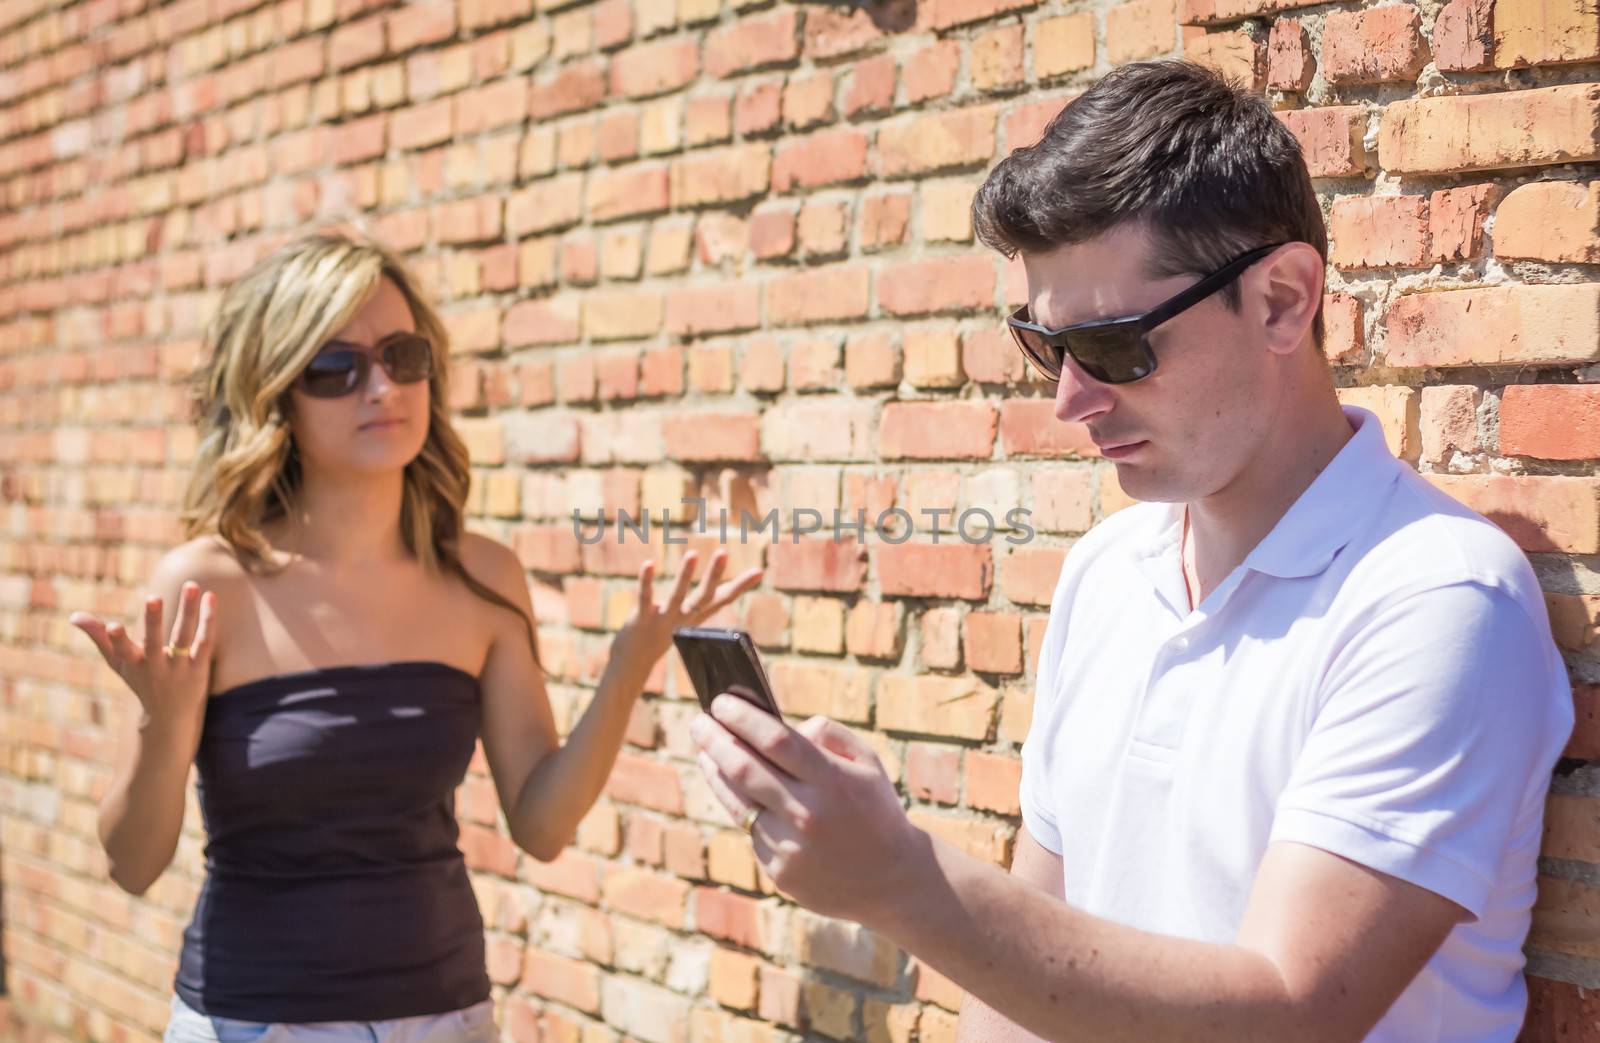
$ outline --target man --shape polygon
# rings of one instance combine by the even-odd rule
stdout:
[[[1057,381],[1056,417],[1085,425],[1137,504],[1104,521],[1071,547],[1058,578],[1039,662],[1033,723],[1023,749],[1022,820],[1010,876],[914,829],[872,751],[840,725],[817,718],[794,730],[727,695],[693,723],[703,769],[781,890],[821,913],[860,920],[966,988],[963,1040],[1478,1042],[1514,1040],[1527,1003],[1522,970],[1548,777],[1574,723],[1570,691],[1531,566],[1501,531],[1436,490],[1388,452],[1376,416],[1339,405],[1320,345],[1326,231],[1299,147],[1261,99],[1188,62],[1161,61],[1120,67],[1065,108],[1038,143],[998,163],[974,200],[975,225],[986,245],[1023,258],[1029,301],[1010,322],[1028,359]]]

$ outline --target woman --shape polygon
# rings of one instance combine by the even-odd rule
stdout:
[[[610,657],[588,710],[561,746],[540,672],[530,596],[515,552],[488,537],[463,531],[469,455],[449,423],[445,328],[401,263],[378,246],[324,233],[282,247],[226,291],[208,340],[213,352],[196,385],[204,429],[185,505],[186,542],[161,558],[149,586],[142,642],[84,612],[71,617],[139,698],[98,823],[113,880],[141,895],[172,861],[183,819],[188,765],[198,764],[207,875],[181,949],[167,1042],[360,1038],[435,1043],[496,1039],[481,920],[459,848],[453,799],[479,738],[514,842],[541,861],[556,858],[600,793],[647,675],[670,645],[673,628],[701,622],[760,580],[759,568],[719,585],[727,556],[720,550],[691,594],[696,555],[688,553],[665,605],[653,602],[653,562],[640,567],[637,610],[614,636]],[[177,605],[170,631],[162,606]]]

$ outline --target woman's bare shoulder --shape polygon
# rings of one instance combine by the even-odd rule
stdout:
[[[203,587],[231,586],[245,579],[248,571],[237,552],[217,534],[202,534],[177,545],[166,552],[156,566],[156,577],[169,577],[180,583],[185,580],[193,580]]]

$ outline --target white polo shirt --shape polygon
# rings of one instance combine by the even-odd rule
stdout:
[[[1378,420],[1367,410],[1346,407],[1354,436],[1240,565],[1191,612],[1178,554],[1182,504],[1138,503],[1094,526],[1067,554],[1056,586],[1041,654],[1032,726],[1022,752],[1021,814],[1034,839],[1063,858],[1065,899],[1088,912],[1154,932],[1220,943],[1234,941],[1261,858],[1273,840],[1311,844],[1439,893],[1470,911],[1367,1038],[1367,1043],[1512,1043],[1528,1000],[1522,973],[1547,789],[1575,719],[1571,690],[1531,564],[1503,531],[1436,489],[1388,452]]]

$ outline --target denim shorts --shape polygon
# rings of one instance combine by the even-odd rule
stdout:
[[[357,1043],[496,1043],[499,1037],[492,998],[469,1007],[443,1013],[375,1021],[338,1021],[303,1023],[266,1023],[200,1014],[174,994],[171,1003],[171,1015],[162,1043]]]

